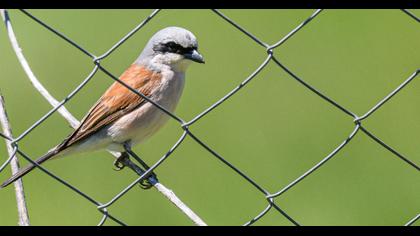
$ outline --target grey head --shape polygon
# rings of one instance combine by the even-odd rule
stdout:
[[[204,63],[204,59],[198,51],[198,45],[196,37],[189,31],[180,27],[167,27],[154,34],[136,61],[137,64],[142,64],[150,66],[152,64],[163,65],[161,64],[167,65],[174,69],[185,70],[192,60],[193,62]]]

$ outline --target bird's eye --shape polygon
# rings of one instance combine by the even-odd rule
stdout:
[[[168,48],[175,49],[178,45],[174,42],[169,42],[164,45],[168,47]]]
[[[172,53],[183,54],[185,50],[182,46],[176,43],[171,41],[171,42],[166,43],[165,45],[167,49],[167,51]]]

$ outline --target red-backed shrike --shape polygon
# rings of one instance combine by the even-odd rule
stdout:
[[[169,118],[163,111],[117,82],[114,82],[85,116],[77,129],[73,132],[62,142],[34,162],[40,164],[50,159],[65,156],[76,153],[106,149],[111,151],[122,152],[126,151],[124,145],[132,146],[140,143],[160,129]],[[203,57],[197,51],[198,44],[195,36],[187,30],[179,27],[168,27],[157,32],[149,41],[136,61],[121,75],[119,79],[171,112],[175,110],[183,90],[185,79],[185,72],[191,61],[204,63]],[[20,178],[35,168],[35,164],[31,164],[21,169],[0,186],[4,187]]]

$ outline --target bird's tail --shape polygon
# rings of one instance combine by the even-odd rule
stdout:
[[[21,169],[7,180],[0,185],[0,188],[4,188],[5,187],[22,177],[28,173],[36,167],[36,165],[32,163],[29,164],[29,165]],[[58,154],[59,150],[56,148],[54,148],[36,160],[35,161],[38,165],[42,164],[44,162],[49,159]]]

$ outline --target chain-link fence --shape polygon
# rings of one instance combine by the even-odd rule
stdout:
[[[245,37],[249,37],[265,51],[267,55],[260,65],[245,80],[223,97],[189,121],[185,121],[121,81],[100,63],[104,60],[158,14],[161,10],[155,10],[145,19],[107,51],[99,57],[93,54],[68,37],[25,10],[21,10],[22,13],[74,47],[82,52],[93,61],[93,67],[90,73],[66,98],[59,102],[52,97],[48,92],[37,80],[19,49],[11,27],[11,23],[7,11],[4,11],[4,19],[12,44],[25,71],[36,89],[46,98],[53,108],[30,127],[16,137],[1,132],[0,135],[7,140],[11,148],[10,156],[0,167],[1,172],[11,161],[18,154],[30,162],[36,164],[18,145],[19,141],[23,139],[54,113],[58,111],[61,115],[65,117],[74,128],[80,123],[65,109],[64,105],[78,93],[93,77],[98,71],[102,71],[111,79],[121,84],[136,94],[160,109],[178,123],[183,132],[170,150],[147,170],[143,170],[130,161],[124,164],[137,172],[140,176],[106,203],[102,203],[94,199],[42,166],[36,165],[39,169],[69,188],[96,206],[103,215],[98,225],[103,225],[106,220],[110,219],[121,225],[126,224],[109,212],[107,208],[116,202],[137,184],[146,178],[166,196],[197,225],[206,225],[203,221],[193,212],[173,193],[152,177],[148,177],[150,173],[163,164],[171,155],[173,151],[183,144],[184,139],[189,136],[221,162],[248,182],[250,187],[255,188],[261,193],[261,197],[267,200],[267,206],[254,217],[250,216],[250,220],[243,225],[251,225],[261,219],[270,211],[275,210],[295,225],[302,225],[295,218],[287,213],[274,200],[294,187],[325,164],[340,152],[355,136],[360,131],[364,133],[378,144],[407,164],[407,168],[414,168],[420,170],[418,165],[380,139],[362,124],[367,119],[420,74],[420,68],[415,71],[401,84],[363,115],[358,115],[329,97],[323,92],[319,90],[298,76],[288,68],[275,56],[274,49],[279,47],[302,29],[310,25],[323,10],[317,10],[304,21],[274,44],[270,45],[261,40],[235,22],[218,10],[211,10],[217,15],[223,19],[234,28],[242,32]],[[193,133],[190,129],[198,121],[229,99],[242,89],[264,69],[270,61],[272,61],[303,86],[331,105],[332,108],[337,109],[353,119],[354,128],[347,138],[319,162],[296,179],[274,193],[267,190],[241,170],[236,167]],[[408,10],[402,10],[400,14],[405,14],[420,23],[420,19]],[[420,213],[415,216],[406,216],[410,219],[405,225],[411,225],[420,218]],[[136,153],[129,153],[135,157]]]

